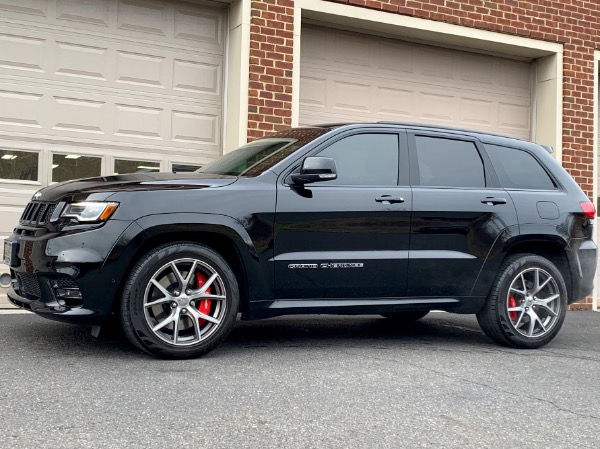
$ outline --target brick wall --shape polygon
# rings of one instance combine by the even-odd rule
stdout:
[[[294,2],[290,0],[263,0],[251,2],[249,110],[248,135],[250,140],[260,137],[270,132],[276,131],[291,125],[293,52],[293,38]]]
[[[563,44],[564,55],[563,152],[563,164],[590,197],[593,189],[593,137],[594,119],[593,115],[594,49],[600,49],[600,0],[545,0],[529,1],[507,0],[328,0],[340,3],[432,20]],[[253,139],[291,124],[291,84],[293,56],[293,0],[262,0],[252,2],[249,108],[249,138]],[[590,298],[576,307],[591,308]]]

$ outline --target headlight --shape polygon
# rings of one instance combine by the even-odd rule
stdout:
[[[109,202],[81,202],[77,203],[72,203],[68,204],[61,213],[61,217],[68,218],[73,218],[81,222],[90,222],[105,221],[109,219],[118,207],[119,203]]]

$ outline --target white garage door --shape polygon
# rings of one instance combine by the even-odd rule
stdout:
[[[226,9],[185,2],[142,0],[0,0],[0,236],[8,234],[18,220],[22,208],[37,189],[49,183],[78,177],[148,170],[190,169],[209,161],[221,153],[222,123],[223,60],[226,26]]]
[[[497,57],[410,43],[362,34],[304,25],[301,36],[300,123],[304,125],[335,122],[392,120],[445,125],[495,132],[530,139],[531,105],[531,63]]]

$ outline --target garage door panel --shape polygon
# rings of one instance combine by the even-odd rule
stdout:
[[[216,13],[212,10],[208,9],[201,10],[197,8],[192,9],[175,5],[174,28],[174,35],[176,39],[179,39],[212,45],[216,48],[223,48],[223,17],[222,13]]]
[[[498,123],[498,108],[495,106],[493,101],[474,98],[462,98],[459,110],[460,112],[460,122],[470,126],[488,129],[493,129],[494,123]]]
[[[314,124],[326,122],[398,120],[467,127],[529,139],[531,122],[531,67],[529,63],[461,51],[438,48],[356,33],[311,26],[303,26],[301,47],[300,124]]]
[[[21,34],[19,30],[10,30],[2,28],[0,32],[0,48],[2,48],[0,55],[0,69],[4,70],[16,71],[13,73],[35,72],[44,73],[42,66],[45,65],[46,38],[28,36]]]
[[[56,5],[56,15],[57,21],[61,21],[78,22],[95,25],[102,27],[109,27],[111,15],[111,3],[106,1],[101,1],[89,0],[84,2],[79,0],[57,0]]]
[[[46,46],[48,53],[55,55],[48,61],[44,61],[40,57],[40,64],[47,68],[44,72],[44,79],[67,80],[63,77],[68,77],[72,81],[88,83],[106,82],[110,76],[109,74],[114,71],[114,65],[108,47],[102,47],[95,45],[91,45],[93,41],[87,41],[88,45],[83,44],[81,40],[77,40],[77,43],[66,40],[47,41]],[[30,55],[30,60],[35,60],[35,55]],[[52,73],[56,75],[52,77]]]
[[[379,48],[380,55],[379,59],[378,68],[384,70],[391,70],[395,74],[402,72],[413,73],[416,71],[415,50],[405,45],[391,45],[384,42]]]
[[[423,49],[418,55],[419,66],[417,71],[421,76],[435,78],[435,80],[431,82],[437,83],[439,78],[443,78],[445,83],[451,80],[455,80],[456,76],[456,59],[453,54],[446,51],[438,51],[427,49]]]
[[[220,98],[221,92],[223,67],[221,58],[213,57],[206,57],[201,60],[181,59],[174,58],[173,63],[173,89],[176,91],[182,91],[181,95],[188,97],[195,94],[197,98],[212,96],[213,100]]]
[[[133,1],[127,0],[122,0],[118,2],[117,20],[117,28],[124,30],[130,30],[145,34],[147,33],[162,36],[167,36],[169,25],[169,17],[166,4],[152,1],[137,0]]]
[[[396,120],[400,118],[406,120],[414,118],[411,109],[406,106],[414,104],[414,91],[380,86],[377,90],[376,98],[377,112],[380,117],[387,117],[388,120]]]
[[[512,131],[511,134],[524,134],[529,131],[531,112],[530,107],[519,104],[513,104],[501,102],[499,105],[499,127],[508,131]]]
[[[0,44],[4,50],[0,53],[0,75],[21,77],[26,76],[46,82],[67,83],[71,89],[74,83],[96,87],[100,89],[121,89],[148,94],[175,96],[187,101],[191,100],[217,104],[222,104],[223,57],[219,56],[179,51],[169,51],[112,41],[97,39],[81,39],[76,36],[60,35],[24,30],[13,27],[1,27]]]
[[[300,103],[301,107],[319,108],[321,109],[326,107],[326,101],[327,81],[325,78],[321,78],[306,76],[302,76],[300,82]]]
[[[498,64],[498,72],[500,75],[500,85],[504,86],[504,87],[520,89],[524,93],[530,90],[531,79],[530,76],[530,66],[523,64]]]
[[[127,142],[133,139],[137,141],[141,140],[171,142],[175,146],[194,148],[199,142],[216,157],[220,153],[221,139],[221,109],[214,106],[189,105],[161,100],[144,100],[115,95],[109,96],[91,91],[78,91],[60,90],[55,87],[27,86],[3,83],[0,98],[3,105],[0,114],[0,131],[23,132],[39,135],[48,135],[60,137],[87,137],[106,141]],[[189,129],[190,119],[199,128],[191,135],[189,130],[182,134],[181,129]],[[182,138],[189,135],[193,138]]]
[[[142,41],[154,45],[185,48],[192,47],[212,54],[223,55],[225,46],[225,28],[226,20],[225,7],[213,7],[194,5],[187,2],[150,0],[0,0],[0,20],[7,24],[27,23],[29,29],[36,28],[46,31],[51,29],[57,32],[68,30],[78,33],[82,39],[91,35]]]
[[[365,84],[354,82],[337,80],[332,82],[332,97],[334,101],[332,105],[334,109],[343,111],[347,110],[355,112],[361,112],[368,113],[370,110],[370,95],[372,88],[369,84]]]
[[[0,10],[26,15],[39,16],[44,18],[48,16],[48,8],[51,4],[45,0],[2,0],[0,3]]]
[[[476,83],[482,85],[482,88],[487,88],[488,89],[493,86],[496,75],[495,72],[495,64],[490,64],[489,58],[481,58],[473,56],[465,56],[461,58],[462,62],[459,66],[459,73],[460,79],[469,83]]]

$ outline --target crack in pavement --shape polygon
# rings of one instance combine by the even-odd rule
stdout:
[[[527,394],[518,394],[485,383],[479,382],[433,369],[422,365],[392,358],[385,358],[362,354],[359,355],[362,359],[366,358],[382,362],[392,362],[403,363],[416,368],[453,380],[453,381],[458,380],[468,384],[477,385],[489,389],[493,391],[502,393],[519,398],[526,398],[548,404],[554,407],[559,411],[569,413],[582,418],[590,418],[600,420],[600,416],[578,412],[561,406],[550,400]],[[345,349],[343,352],[355,356],[357,355]]]

